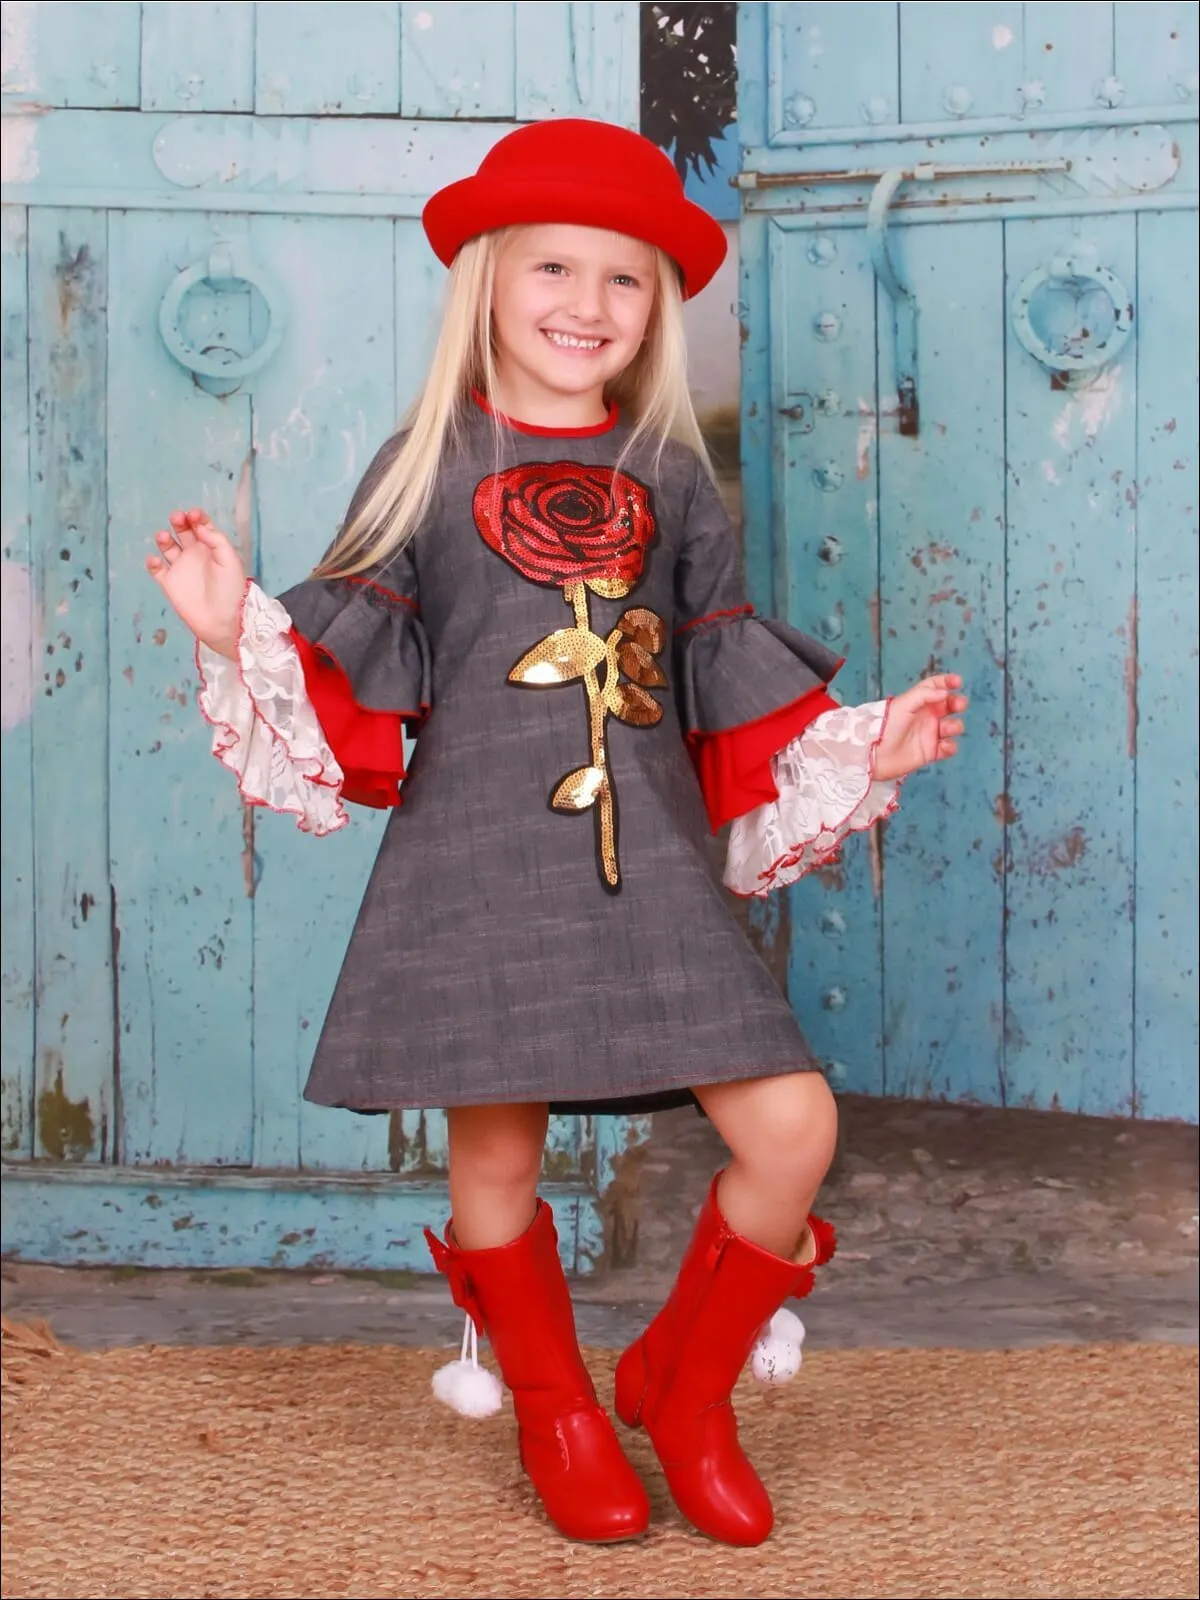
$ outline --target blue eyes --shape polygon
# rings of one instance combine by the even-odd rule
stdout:
[[[636,288],[640,286],[637,279],[630,274],[613,274],[611,281],[619,287],[628,288]],[[553,262],[545,262],[540,265],[537,270],[550,275],[565,275],[567,270],[561,263]]]

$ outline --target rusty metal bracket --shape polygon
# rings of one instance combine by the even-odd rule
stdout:
[[[868,183],[877,184],[889,177],[894,169],[865,167],[784,172],[739,171],[728,182],[738,190],[753,191],[785,187],[810,187]],[[984,163],[920,163],[907,171],[905,176],[923,181],[981,177],[1041,176],[1051,174],[1070,175],[1075,163],[1066,157],[1031,161],[1011,161]]]
[[[918,306],[914,296],[901,280],[889,253],[887,230],[889,208],[902,185],[911,179],[932,178],[935,169],[917,167],[910,170],[895,168],[884,173],[875,184],[868,207],[866,230],[871,259],[877,279],[893,303],[895,361],[898,402],[898,431],[904,437],[916,437],[919,432],[918,365]]]

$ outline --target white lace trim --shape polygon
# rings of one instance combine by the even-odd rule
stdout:
[[[772,759],[772,770],[780,797],[733,821],[723,882],[741,896],[762,897],[835,860],[849,834],[866,829],[898,809],[899,781],[875,781],[873,775],[876,751],[884,729],[889,701],[827,711]]]
[[[213,754],[235,776],[243,802],[295,816],[299,830],[321,836],[341,829],[349,820],[339,796],[344,774],[326,740],[306,690],[302,663],[290,637],[291,619],[285,608],[250,582],[243,598],[237,663],[197,643],[196,657],[201,683],[198,699],[201,711],[213,729]]]

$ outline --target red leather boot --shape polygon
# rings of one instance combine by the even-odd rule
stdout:
[[[579,1351],[568,1288],[561,1265],[551,1208],[539,1199],[534,1221],[524,1234],[507,1246],[475,1251],[461,1250],[452,1240],[452,1224],[447,1224],[445,1243],[427,1229],[425,1235],[437,1269],[448,1277],[454,1300],[487,1335],[512,1398],[518,1423],[521,1461],[553,1524],[568,1538],[596,1543],[637,1537],[648,1528],[650,1509],[645,1489],[624,1454],[612,1424],[599,1402]]]
[[[773,1525],[773,1509],[765,1488],[742,1450],[729,1396],[762,1328],[788,1296],[803,1297],[812,1289],[813,1269],[831,1259],[837,1245],[832,1225],[810,1216],[798,1260],[782,1259],[734,1232],[718,1210],[715,1178],[668,1301],[643,1335],[621,1356],[616,1377],[616,1412],[627,1425],[646,1427],[678,1509],[701,1532],[732,1545],[757,1545],[767,1538]]]

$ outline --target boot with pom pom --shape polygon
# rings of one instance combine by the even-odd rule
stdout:
[[[461,1358],[434,1374],[434,1393],[465,1415],[482,1416],[499,1409],[500,1393],[493,1376],[477,1364],[475,1333],[485,1331],[512,1397],[518,1424],[520,1459],[553,1524],[570,1540],[609,1543],[642,1535],[650,1524],[647,1494],[622,1450],[611,1422],[600,1404],[579,1351],[568,1287],[562,1269],[551,1209],[539,1199],[534,1221],[524,1234],[508,1245],[473,1252],[458,1248],[449,1223],[442,1241],[427,1229],[425,1235],[437,1269],[448,1278],[455,1303],[468,1314]]]
[[[616,1410],[624,1423],[646,1428],[679,1511],[701,1532],[731,1545],[756,1546],[768,1537],[775,1519],[768,1494],[740,1446],[730,1393],[748,1359],[764,1381],[782,1382],[799,1368],[803,1326],[794,1314],[779,1310],[785,1298],[806,1296],[813,1286],[813,1269],[830,1260],[836,1247],[833,1227],[811,1216],[795,1259],[780,1258],[736,1233],[723,1218],[716,1200],[718,1176],[712,1186],[668,1301],[643,1335],[622,1356],[616,1373]]]

